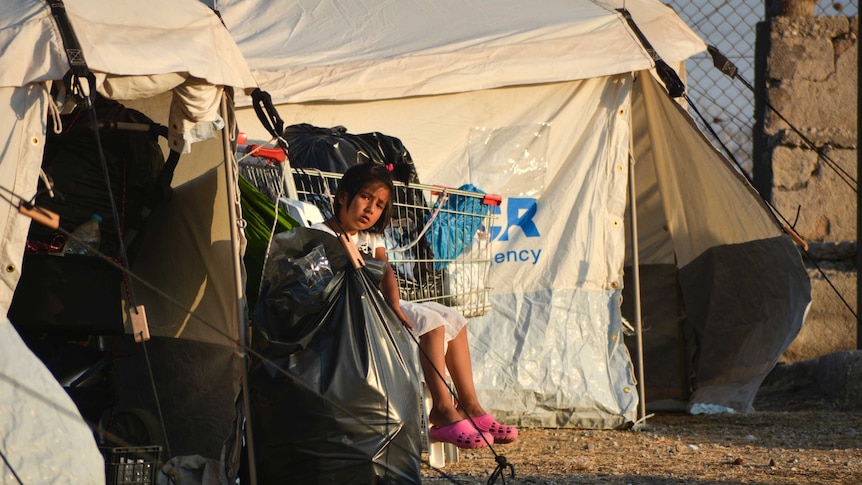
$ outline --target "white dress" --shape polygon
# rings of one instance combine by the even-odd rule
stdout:
[[[459,312],[451,308],[436,302],[411,302],[400,300],[400,307],[413,326],[413,334],[418,337],[440,326],[445,326],[445,342],[452,341],[458,334],[467,325],[467,319]],[[354,235],[349,235],[350,239],[365,257],[374,256],[377,248],[385,248],[384,239],[378,234],[359,231]],[[336,234],[330,227],[323,223],[315,223],[311,228],[320,230],[336,236]]]
[[[455,338],[458,334],[467,324],[467,319],[459,312],[449,307],[433,301],[423,302],[410,302],[401,300],[400,307],[413,325],[413,332],[415,336],[420,336],[440,326],[445,326],[445,338],[446,342],[450,341]]]

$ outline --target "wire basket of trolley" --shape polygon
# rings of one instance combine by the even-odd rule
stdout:
[[[494,208],[500,204],[501,196],[485,193],[469,184],[456,188],[416,183],[395,182],[395,193],[393,199],[393,216],[384,236],[387,247],[387,256],[396,274],[402,300],[416,302],[434,301],[456,309],[467,318],[485,314],[490,308],[489,276],[491,257],[489,230],[496,215]],[[288,172],[281,150],[266,151],[258,150],[256,156],[243,158],[239,164],[239,172],[260,191],[267,195],[301,224],[308,226],[332,216],[332,198],[342,174],[314,169],[290,168]]]

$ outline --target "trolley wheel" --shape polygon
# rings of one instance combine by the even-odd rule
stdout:
[[[162,446],[162,461],[164,461],[166,452],[166,440],[159,420],[149,411],[139,408],[134,408],[119,413],[114,416],[111,428],[110,441],[114,441],[121,446]]]

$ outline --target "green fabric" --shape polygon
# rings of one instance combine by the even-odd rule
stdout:
[[[250,313],[254,308],[258,295],[264,260],[272,232],[275,204],[269,197],[262,193],[250,182],[240,175],[239,182],[243,217],[247,223],[245,230],[247,245],[244,257],[244,262],[246,270],[246,295]],[[278,209],[278,222],[274,232],[277,233],[292,229],[301,225],[282,209]]]

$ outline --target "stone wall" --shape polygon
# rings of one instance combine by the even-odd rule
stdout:
[[[857,322],[850,309],[857,311],[856,270],[854,262],[856,250],[857,107],[858,17],[779,17],[770,18],[758,25],[755,68],[755,82],[758,93],[755,109],[753,172],[755,186],[810,244],[804,258],[812,280],[812,304],[801,332],[782,357],[783,362],[793,362],[815,358],[832,352],[857,348]],[[781,116],[770,110],[760,98],[767,100]]]

